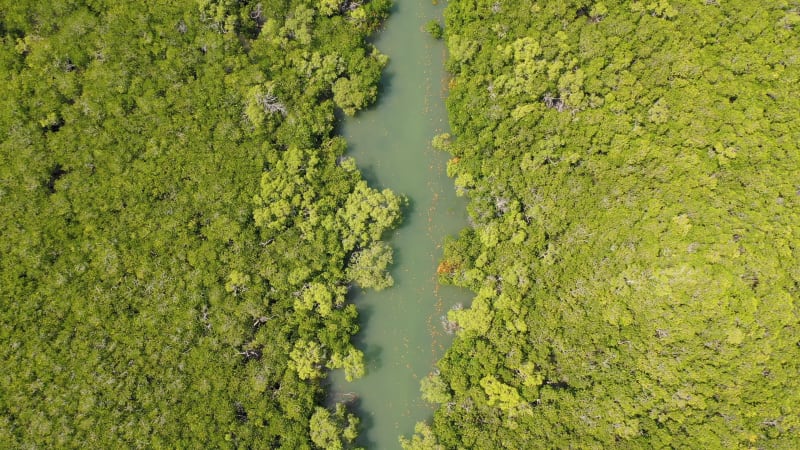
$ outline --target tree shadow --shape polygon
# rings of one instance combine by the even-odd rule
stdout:
[[[391,57],[382,71],[381,76],[377,88],[377,96],[375,101],[357,112],[354,117],[357,117],[365,112],[373,110],[381,106],[392,91],[392,86],[395,73],[392,68],[393,63]],[[380,42],[387,24],[385,21],[378,30],[366,38],[366,42],[373,45],[380,51]],[[335,118],[334,133],[341,136],[341,125],[343,121],[349,119],[342,110],[337,107],[334,112]],[[396,14],[399,8],[398,2],[394,2],[389,10],[389,17],[388,21],[390,22],[392,17]]]
[[[346,121],[358,118],[365,113],[370,112],[380,107],[385,103],[386,99],[392,91],[392,81],[395,75],[392,69],[392,61],[390,60],[382,72],[381,77],[377,85],[377,93],[376,100],[358,111],[352,117],[345,114],[341,108],[334,108],[334,118],[335,120],[333,133],[342,136],[342,124]]]
[[[391,58],[383,70],[382,75],[378,83],[378,91],[376,101],[364,108],[362,111],[371,111],[378,108],[385,103],[387,98],[392,92],[393,79],[395,78],[395,74],[392,69],[392,63]]]
[[[354,442],[355,446],[367,449],[372,448],[376,448],[376,443],[369,439],[367,432],[374,427],[374,421],[372,415],[363,407],[359,397],[354,402],[349,405],[350,410],[353,411],[360,420],[359,434]]]
[[[394,230],[401,230],[406,228],[411,225],[411,221],[414,216],[417,207],[416,202],[412,197],[406,197],[406,201],[405,205],[401,209],[401,214],[403,219],[401,223],[394,228]]]
[[[361,174],[363,179],[367,182],[369,186],[378,189],[383,189],[384,187],[380,185],[378,176],[376,172],[375,168],[373,164],[364,164],[357,159],[356,158],[356,163]]]
[[[328,393],[328,397],[326,401],[326,405],[330,410],[334,409],[337,403],[345,403],[349,412],[354,414],[359,418],[360,422],[358,429],[358,436],[353,444],[357,447],[368,448],[375,448],[376,443],[370,440],[367,435],[367,432],[374,427],[374,420],[367,410],[363,406],[361,398],[356,392],[334,392],[332,383],[328,382],[324,388]]]
[[[351,337],[351,343],[364,353],[365,372],[365,376],[369,376],[370,370],[379,370],[382,366],[382,354],[383,350],[381,346],[368,342],[366,335],[370,328],[371,318],[374,314],[374,306],[357,300],[363,294],[363,290],[359,287],[354,287],[347,293],[347,302],[355,305],[358,312],[358,318],[359,330],[355,335]]]
[[[325,404],[329,409],[333,409],[337,403],[345,403],[349,412],[353,413],[360,419],[359,434],[354,444],[358,447],[369,448],[374,448],[376,444],[367,437],[367,432],[374,427],[374,421],[368,410],[363,407],[359,393],[355,391],[349,391],[347,385],[339,386],[338,392],[331,378],[327,378],[324,385],[324,389],[326,393]],[[365,336],[374,312],[374,307],[360,300],[364,293],[362,288],[355,286],[350,289],[346,295],[347,302],[355,304],[358,311],[358,322],[360,329],[351,339],[352,344],[364,353],[365,377],[369,375],[370,371],[379,369],[382,365],[381,355],[382,347],[368,343]]]

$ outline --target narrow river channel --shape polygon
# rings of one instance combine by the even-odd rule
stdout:
[[[448,130],[445,106],[444,44],[422,31],[424,24],[433,18],[441,18],[444,5],[433,5],[430,0],[396,0],[389,19],[374,41],[377,48],[391,59],[385,71],[377,105],[343,121],[339,130],[349,142],[349,151],[372,186],[391,189],[410,198],[402,225],[388,237],[395,251],[392,273],[396,285],[381,292],[367,291],[353,293],[353,299],[360,313],[361,329],[354,341],[365,354],[367,373],[362,379],[348,384],[340,370],[331,375],[331,399],[337,401],[357,397],[358,412],[362,420],[362,431],[358,444],[369,449],[399,449],[398,436],[411,436],[415,422],[431,418],[432,407],[420,399],[419,380],[428,374],[450,343],[451,337],[443,333],[440,318],[456,302],[467,304],[472,295],[468,291],[437,285],[436,268],[442,253],[441,245],[446,235],[456,235],[466,224],[466,200],[455,196],[452,180],[446,177],[447,155],[430,147],[432,136]]]

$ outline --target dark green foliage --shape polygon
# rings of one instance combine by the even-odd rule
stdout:
[[[346,414],[343,405],[338,404],[334,414],[324,408],[317,407],[310,421],[310,432],[312,440],[317,447],[324,449],[337,450],[341,450],[357,436],[356,431],[359,421],[353,414]]]
[[[0,381],[0,448],[45,448],[312,448],[313,436],[308,423],[325,396],[318,382],[328,368],[345,367],[350,378],[363,373],[362,354],[349,343],[357,328],[355,307],[344,302],[349,285],[360,278],[350,273],[360,250],[379,247],[390,262],[390,253],[377,239],[399,220],[399,203],[391,193],[375,191],[364,184],[353,162],[342,158],[346,143],[332,135],[336,84],[353,78],[347,95],[360,97],[339,106],[352,112],[372,101],[385,59],[363,40],[385,18],[388,2],[378,0],[322,13],[320,4],[303,1],[242,2],[202,0],[170,2],[1,1],[0,6],[0,332],[5,372]],[[367,197],[383,207],[372,215],[345,217],[336,212]],[[352,440],[356,421],[347,415],[346,440]]]
[[[426,395],[443,401],[432,422],[436,441],[423,428],[412,448],[501,448],[797,448],[800,444],[800,226],[800,147],[800,105],[795,94],[800,75],[797,2],[773,1],[533,2],[476,2],[455,0],[448,5],[446,26],[452,76],[448,106],[456,141],[439,140],[454,156],[448,168],[460,191],[469,194],[473,227],[448,244],[440,271],[442,281],[472,288],[477,294],[472,307],[449,315],[463,330],[440,363],[435,397],[428,381]]]
[[[443,37],[444,33],[442,26],[438,20],[433,19],[426,23],[425,27],[425,31],[431,35],[435,39],[440,39]]]

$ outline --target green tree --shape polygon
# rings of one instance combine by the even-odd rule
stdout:
[[[415,426],[415,433],[410,440],[403,437],[400,438],[401,447],[405,450],[443,450],[445,447],[437,443],[437,441],[433,431],[426,423],[418,422]]]
[[[437,442],[448,448],[612,447],[796,448],[798,424],[786,414],[786,405],[797,401],[790,374],[795,372],[797,316],[797,257],[790,244],[797,239],[794,186],[788,181],[800,154],[786,139],[800,104],[787,98],[799,66],[777,62],[797,52],[783,25],[794,19],[781,3],[675,1],[628,3],[519,1],[504,5],[451,0],[444,17],[451,75],[448,109],[454,140],[436,142],[454,155],[447,167],[459,193],[469,194],[471,227],[446,244],[439,280],[472,289],[477,294],[470,308],[447,313],[463,329],[437,366],[451,400],[437,408],[430,426]]]
[[[300,340],[295,343],[293,350],[289,354],[290,360],[289,367],[296,371],[299,378],[304,380],[318,378],[322,376],[323,363],[326,358],[326,353],[323,347],[319,343]]]
[[[426,23],[425,27],[425,31],[430,34],[433,38],[438,40],[442,38],[444,33],[441,25],[438,20],[432,19]]]
[[[0,381],[1,446],[27,448],[178,446],[307,448],[311,441],[309,422],[322,393],[328,355],[340,354],[348,378],[363,374],[363,357],[349,341],[358,328],[356,307],[346,304],[348,255],[356,248],[343,249],[339,212],[362,179],[354,163],[338,165],[347,145],[334,134],[333,85],[338,78],[359,74],[349,95],[362,98],[359,108],[374,98],[384,59],[365,39],[389,10],[386,0],[369,1],[358,24],[339,14],[321,14],[308,1],[248,2],[180,0],[163,4],[56,1],[44,3],[26,1],[0,3],[0,214],[0,326],[9,343],[0,354],[13,370]],[[366,215],[368,233],[362,248],[372,246],[384,231]],[[356,427],[344,426],[345,439],[353,439]]]
[[[363,288],[372,288],[376,290],[380,290],[392,286],[394,282],[393,278],[387,271],[393,260],[391,247],[383,242],[377,242],[369,247],[353,254],[347,269],[348,277],[357,283]]]
[[[368,187],[365,181],[359,181],[342,209],[338,213],[343,244],[346,250],[351,250],[357,247],[364,248],[372,242],[379,240],[384,231],[400,223],[401,216],[400,209],[405,200],[388,189],[381,191]],[[381,249],[375,250],[380,253]]]
[[[434,373],[429,375],[421,380],[420,385],[420,389],[423,399],[431,403],[445,403],[451,400],[451,396],[448,385],[443,381],[438,373]]]
[[[346,414],[344,405],[337,403],[334,414],[328,410],[320,407],[316,407],[310,421],[310,433],[312,441],[317,447],[324,449],[343,449],[356,438],[359,421],[353,414]]]
[[[321,283],[311,283],[303,292],[301,296],[294,303],[295,309],[308,310],[316,309],[321,316],[326,317],[332,312],[334,296],[327,286]]]

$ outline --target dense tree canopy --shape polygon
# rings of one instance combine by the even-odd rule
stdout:
[[[417,436],[403,442],[407,448],[795,448],[800,446],[800,182],[800,104],[795,93],[800,77],[800,4],[793,1],[538,1],[450,0],[444,26],[452,76],[448,106],[455,139],[440,135],[434,143],[454,154],[448,168],[460,192],[469,195],[472,226],[448,244],[440,270],[442,281],[471,288],[477,294],[470,309],[451,311],[449,319],[462,327],[454,344],[422,387],[426,398],[440,404],[431,425],[419,424]]]
[[[383,288],[392,281],[384,272],[392,253],[379,239],[383,231],[397,223],[402,199],[364,184],[354,162],[344,157],[345,141],[332,135],[336,107],[350,114],[375,99],[377,82],[386,58],[364,40],[386,16],[388,1],[341,2],[302,0],[275,1],[187,0],[168,2],[56,1],[2,1],[0,7],[0,332],[5,372],[0,381],[0,445],[4,448],[137,448],[142,447],[203,448],[247,447],[301,449],[336,442],[340,448],[353,440],[357,421],[340,406],[331,411],[319,407],[325,399],[319,381],[329,368],[345,367],[349,379],[363,374],[363,355],[349,343],[357,328],[356,309],[344,299],[352,282]],[[370,211],[356,208],[365,201]]]

